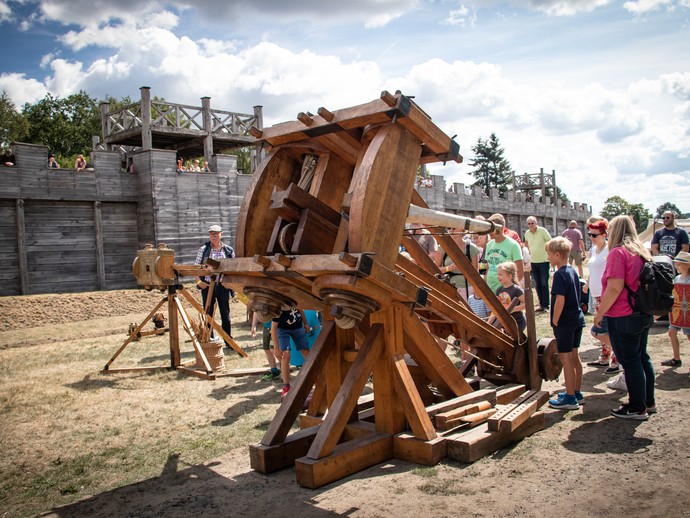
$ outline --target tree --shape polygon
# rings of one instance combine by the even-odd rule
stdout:
[[[26,119],[17,109],[15,105],[3,89],[0,99],[0,149],[4,150],[5,148],[9,147],[12,142],[26,140],[28,129],[28,123]]]
[[[653,215],[641,204],[631,204],[619,196],[612,196],[607,199],[600,214],[610,220],[614,217],[620,215],[628,215],[633,219],[637,232],[640,232],[647,228],[648,221]]]
[[[28,138],[30,142],[47,145],[51,151],[60,156],[66,157],[82,153],[92,148],[92,136],[101,134],[101,127],[100,114],[97,101],[89,96],[86,92],[81,91],[66,98],[55,97],[50,94],[33,105],[26,103],[22,111],[29,124]]]
[[[674,204],[670,202],[666,202],[658,207],[657,207],[656,211],[655,218],[661,218],[664,212],[670,211],[674,213],[676,219],[682,218],[683,214],[678,207]]]
[[[498,139],[493,132],[487,141],[479,137],[476,144],[472,147],[475,157],[470,161],[469,166],[477,168],[470,173],[477,179],[476,184],[481,186],[486,195],[490,195],[491,188],[497,188],[501,196],[507,191],[512,180],[513,171],[509,162],[504,156],[504,149],[500,147]]]

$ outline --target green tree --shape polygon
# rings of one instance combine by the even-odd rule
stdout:
[[[470,173],[477,179],[476,184],[481,186],[486,195],[490,195],[491,188],[497,188],[502,198],[511,184],[513,172],[510,163],[504,156],[504,150],[500,145],[495,133],[491,133],[489,139],[485,140],[479,137],[476,144],[472,147],[475,157],[470,161],[469,166],[476,168]]]
[[[251,153],[252,147],[245,147],[228,151],[228,154],[235,155],[237,158],[237,169],[240,174],[252,174],[251,165]]]
[[[640,232],[647,228],[648,221],[653,215],[641,204],[631,204],[619,196],[612,196],[607,199],[600,214],[610,220],[614,217],[620,215],[628,215],[633,219],[637,232]]]
[[[47,145],[51,151],[60,156],[72,156],[92,149],[92,136],[101,134],[101,126],[100,115],[97,101],[85,92],[81,91],[66,98],[55,97],[49,94],[43,99],[34,104],[25,104],[22,111],[29,124],[28,138],[31,142]]]
[[[3,89],[0,99],[0,149],[3,150],[8,147],[15,141],[22,141],[27,139],[28,127],[28,123],[25,117],[18,111],[16,106]]]
[[[665,202],[665,203],[656,208],[655,218],[661,218],[664,212],[670,211],[673,212],[676,218],[682,218],[683,214],[679,208],[674,204],[670,202]]]

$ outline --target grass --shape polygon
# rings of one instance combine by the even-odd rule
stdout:
[[[260,377],[226,378],[210,381],[169,371],[98,374],[104,365],[124,341],[131,316],[29,329],[21,340],[19,331],[0,332],[0,418],[4,426],[0,443],[0,508],[5,518],[30,516],[91,495],[160,475],[172,463],[196,465],[217,457],[235,448],[260,441],[279,404],[278,385],[262,381]],[[129,346],[112,366],[165,365],[169,362],[169,345],[166,336],[146,338]],[[264,366],[265,357],[258,341],[250,338],[248,325],[236,326],[238,340],[249,354],[249,359],[241,359],[233,352],[225,357],[228,368]],[[185,358],[193,357],[190,344],[182,344]],[[90,337],[101,330],[106,331],[104,336]],[[235,322],[244,322],[243,316],[235,315]]]

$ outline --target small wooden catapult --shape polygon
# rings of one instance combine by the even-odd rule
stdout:
[[[150,291],[155,288],[167,293],[140,324],[130,325],[128,337],[103,368],[102,373],[106,373],[174,369],[206,379],[215,379],[224,375],[215,371],[208,358],[199,335],[195,328],[195,324],[182,304],[179,295],[183,296],[188,303],[202,315],[206,325],[212,329],[241,356],[246,357],[246,352],[229,336],[207,311],[178,281],[179,275],[177,267],[174,263],[174,252],[162,242],[156,249],[151,244],[139,251],[133,263],[133,272],[139,285]],[[169,332],[170,358],[170,365],[111,368],[112,364],[131,343],[144,337],[163,334]],[[182,361],[179,340],[179,320],[193,343],[196,357],[200,359],[204,369],[189,367],[191,363],[199,363],[195,360]],[[167,303],[168,327],[160,328],[157,324],[156,329],[149,331],[142,330],[151,319],[160,319],[159,310]],[[187,275],[206,276],[211,267],[207,265],[181,266]],[[212,292],[217,277],[213,273],[208,291]]]

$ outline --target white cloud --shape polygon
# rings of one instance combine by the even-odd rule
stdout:
[[[25,102],[33,103],[43,98],[49,92],[47,86],[33,78],[27,78],[25,74],[21,73],[5,73],[0,75],[0,91],[5,91],[10,99],[14,102],[17,107],[21,107]]]
[[[674,2],[671,0],[637,0],[633,1],[624,2],[623,7],[630,12],[637,15],[659,10],[665,7],[672,7]]]
[[[12,11],[8,4],[4,1],[0,1],[0,22],[3,22],[8,21],[11,19]]]

